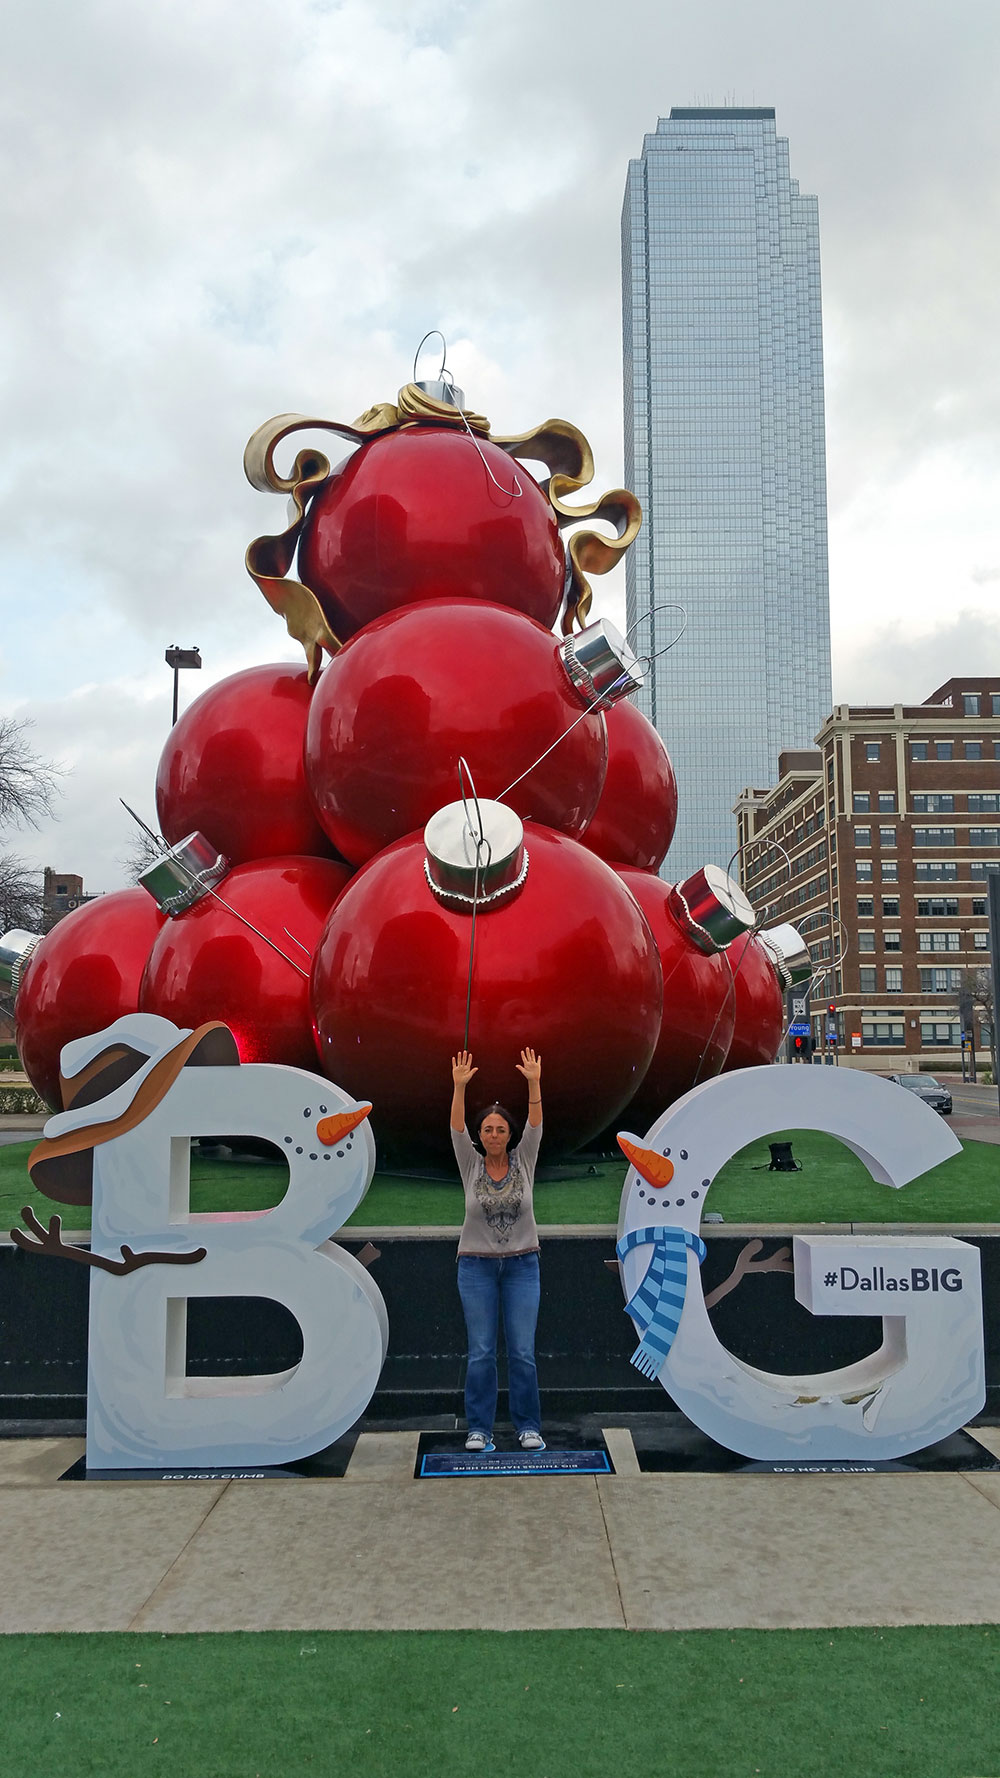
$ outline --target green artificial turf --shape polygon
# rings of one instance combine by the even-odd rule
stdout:
[[[1000,1223],[1000,1146],[966,1141],[961,1152],[899,1191],[877,1184],[851,1151],[831,1137],[813,1132],[785,1131],[769,1139],[790,1140],[802,1172],[770,1173],[768,1140],[753,1143],[727,1163],[714,1182],[707,1207],[722,1214],[726,1222],[786,1224],[790,1222],[871,1222]],[[463,1216],[459,1182],[417,1180],[376,1173],[371,1189],[347,1226],[457,1225]],[[582,1162],[576,1179],[540,1179],[534,1192],[539,1224],[616,1223],[625,1162]],[[201,1159],[194,1155],[191,1168],[193,1210],[202,1212],[267,1208],[279,1201],[288,1174],[282,1165]],[[0,1148],[0,1230],[19,1222],[21,1205],[30,1204],[42,1221],[61,1208],[31,1189],[25,1165],[31,1142]],[[62,1211],[65,1227],[89,1229],[91,1216],[87,1207],[65,1207]]]
[[[874,1630],[645,1632],[298,1632],[172,1636],[123,1634],[12,1636],[0,1639],[0,1770],[20,1778],[131,1778],[147,1772],[178,1778],[296,1778],[308,1773],[376,1778],[443,1778],[471,1772],[522,1773],[528,1778],[606,1778],[610,1773],[688,1778],[987,1778],[1000,1772],[1000,1714],[995,1707],[1000,1630],[995,1626]]]

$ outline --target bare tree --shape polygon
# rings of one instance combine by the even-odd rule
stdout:
[[[10,828],[38,827],[43,819],[52,815],[60,768],[35,754],[29,744],[28,733],[32,725],[29,719],[0,716],[0,832]]]
[[[14,852],[0,852],[0,934],[15,929],[35,931],[40,929],[43,909],[42,880],[39,871]]]
[[[991,1059],[994,1082],[997,1078],[997,1045],[992,970],[989,966],[981,965],[962,972],[962,990],[970,995],[974,1006],[978,1010],[982,1022],[989,1026]]]

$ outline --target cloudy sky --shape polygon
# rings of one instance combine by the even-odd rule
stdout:
[[[83,873],[91,890],[118,887],[131,835],[119,794],[152,818],[155,765],[170,717],[169,644],[199,645],[206,669],[182,680],[184,700],[238,667],[297,653],[245,574],[242,554],[251,536],[281,527],[282,503],[248,488],[240,464],[245,438],[268,415],[289,409],[348,420],[407,381],[417,340],[431,326],[444,329],[456,378],[501,432],[565,414],[590,436],[604,487],[622,477],[619,222],[626,163],[671,104],[773,104],[802,190],[818,194],[822,229],[835,698],[919,700],[950,672],[1000,670],[1000,361],[997,290],[1000,280],[1000,9],[994,0],[825,0],[357,0],[38,0],[7,13],[4,41],[0,372],[5,394],[0,442],[0,710],[33,718],[35,746],[66,768],[58,822],[17,841],[26,858]],[[605,583],[599,608],[616,615],[622,591]]]

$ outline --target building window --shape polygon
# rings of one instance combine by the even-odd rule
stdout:
[[[894,813],[896,810],[896,796],[895,792],[889,791],[880,791],[878,794],[878,811],[881,813]]]
[[[974,827],[969,829],[969,844],[973,847],[982,849],[1000,846],[1000,827]]]
[[[920,1023],[921,1047],[960,1047],[962,1030],[960,1022],[944,1022],[921,1019]]]
[[[922,952],[957,952],[960,948],[960,935],[958,931],[931,930],[918,933],[918,950]]]
[[[954,813],[954,796],[950,793],[937,793],[935,794],[916,794],[912,796],[911,802],[914,812],[923,814]]]
[[[911,742],[910,749],[910,755],[911,761],[921,762],[927,760],[928,756],[928,743],[921,741],[917,742]]]
[[[832,756],[828,759],[827,766],[827,781],[832,785],[834,778],[834,761]]]
[[[962,971],[956,968],[920,968],[920,993],[958,993],[961,987]]]
[[[870,794],[866,792],[853,792],[853,813],[865,813],[869,812],[871,804]]]
[[[862,930],[857,934],[859,952],[866,953],[873,953],[875,950],[875,936],[874,931],[866,930]]]
[[[937,897],[917,900],[917,917],[942,917],[957,918],[959,909],[958,899],[951,897]],[[974,901],[973,906],[973,913],[977,913],[977,907]],[[980,910],[985,913],[985,903]]]
[[[988,906],[985,898],[973,898],[972,903],[972,913],[973,917],[986,917],[988,910]],[[957,914],[957,901],[955,904],[955,911]]]
[[[859,980],[860,992],[864,994],[873,994],[877,992],[876,971],[875,966],[862,966],[859,970]]]
[[[895,826],[881,826],[879,829],[879,842],[881,847],[891,849],[896,847],[896,830]]]
[[[876,1021],[862,1020],[862,1037],[864,1046],[881,1047],[905,1047],[905,1029],[903,1020],[880,1020]]]
[[[993,693],[991,705],[993,716],[1000,716],[1000,694]]]
[[[898,930],[896,931],[885,931],[883,934],[883,947],[886,952],[898,952],[902,951],[901,934]]]
[[[913,843],[915,847],[947,847],[955,845],[955,829],[948,827],[913,827]]]
[[[873,866],[871,860],[867,860],[857,859],[855,868],[856,880],[860,883],[866,883],[873,881]]]
[[[953,743],[950,741],[937,741],[935,749],[937,760],[951,760],[953,757]]]
[[[969,814],[1000,813],[1000,793],[978,793],[967,796]]]
[[[865,756],[866,762],[874,763],[879,761],[880,757],[880,743],[876,742],[870,742],[865,744]]]
[[[979,760],[983,758],[983,746],[981,742],[977,741],[964,742],[964,757],[968,760]]]
[[[882,881],[886,883],[898,881],[898,861],[886,859],[881,862],[881,873]]]
[[[973,935],[973,949],[980,950],[986,951],[989,947],[989,936],[988,932],[982,931],[976,931]]]
[[[874,901],[872,897],[859,897],[857,900],[857,913],[859,918],[873,917],[874,911]]]
[[[899,897],[882,897],[882,914],[884,918],[898,918],[900,914],[900,902]]]
[[[854,837],[856,848],[870,847],[871,843],[871,830],[870,826],[861,826],[859,825],[854,827]]]
[[[958,879],[958,866],[956,861],[926,861],[918,859],[914,861],[914,878],[916,882],[945,882]]]
[[[980,694],[966,693],[962,695],[963,713],[966,716],[978,716],[980,713]]]
[[[885,992],[902,992],[903,982],[903,972],[901,967],[886,967],[885,972]]]

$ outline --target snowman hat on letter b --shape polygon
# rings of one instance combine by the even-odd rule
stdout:
[[[229,1027],[215,1020],[189,1031],[155,1015],[136,1013],[123,1017],[104,1030],[64,1045],[60,1059],[60,1090],[65,1110],[47,1121],[43,1139],[29,1155],[28,1169],[35,1187],[59,1201],[78,1204],[90,1202],[92,1194],[92,1149],[132,1130],[156,1108],[185,1066],[239,1066],[239,1052]]]

